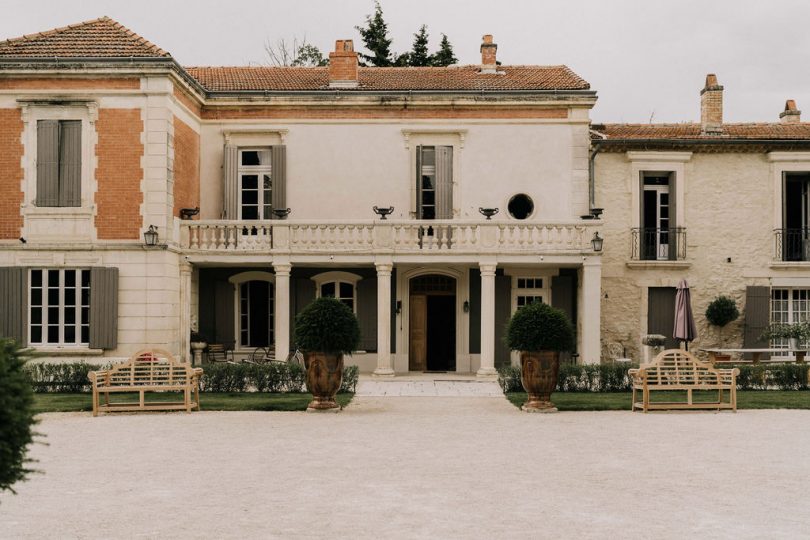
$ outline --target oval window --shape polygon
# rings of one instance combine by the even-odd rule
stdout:
[[[528,218],[534,212],[534,204],[531,198],[525,194],[516,194],[508,201],[508,212],[513,218],[521,220]]]

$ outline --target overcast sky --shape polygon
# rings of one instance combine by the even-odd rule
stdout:
[[[725,88],[725,120],[734,122],[777,121],[786,98],[793,98],[810,119],[810,3],[806,0],[565,0],[382,0],[383,11],[397,52],[409,50],[415,30],[427,23],[433,49],[446,32],[462,65],[480,62],[479,45],[483,34],[492,33],[498,46],[498,59],[505,64],[566,64],[590,83],[600,96],[591,118],[601,122],[679,122],[699,120],[699,93],[707,73],[714,71]],[[265,41],[304,36],[327,54],[337,38],[353,38],[359,46],[359,35],[355,29],[373,9],[373,0],[225,0],[126,0],[1,0],[0,40],[108,15],[172,54],[182,65],[246,65],[266,62],[264,47]]]

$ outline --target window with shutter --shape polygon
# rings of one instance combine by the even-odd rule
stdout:
[[[453,150],[452,146],[418,146],[417,151],[417,215],[419,219],[452,219],[452,191],[453,175],[452,160]]]
[[[37,186],[36,205],[42,207],[81,207],[81,120],[38,120],[37,125]]]

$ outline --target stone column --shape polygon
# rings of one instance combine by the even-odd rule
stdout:
[[[390,339],[391,329],[391,285],[392,263],[387,263],[376,263],[377,277],[377,328],[378,332],[377,343],[377,366],[373,373],[374,376],[391,377],[395,374],[393,368]]]
[[[179,341],[180,353],[179,357],[182,362],[191,362],[190,351],[191,311],[191,281],[192,267],[188,262],[182,261],[179,268],[180,276],[180,286],[179,297],[180,304],[179,323],[180,339]]]
[[[580,356],[580,361],[585,364],[596,364],[600,362],[601,354],[600,334],[601,316],[601,261],[599,257],[588,257],[580,271],[580,289],[578,310],[580,331],[578,349]]]
[[[275,354],[276,358],[282,361],[286,359],[290,351],[290,277],[291,265],[288,263],[277,263],[273,265],[275,274],[274,299],[274,320]]]
[[[481,281],[481,336],[480,367],[476,375],[480,377],[490,377],[497,374],[494,366],[495,344],[495,274],[497,265],[493,263],[480,263]]]

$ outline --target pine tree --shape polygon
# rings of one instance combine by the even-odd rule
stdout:
[[[378,1],[375,1],[375,10],[374,15],[367,15],[366,20],[365,27],[356,26],[366,47],[371,54],[360,54],[361,58],[367,63],[374,66],[383,67],[388,67],[394,65],[394,60],[391,53],[390,48],[392,41],[388,35],[387,25],[384,20],[382,10]]]
[[[442,33],[442,38],[440,43],[439,50],[431,56],[431,65],[441,67],[456,64],[458,61],[453,52],[453,48],[446,35]]]
[[[421,67],[431,65],[431,57],[428,52],[428,42],[429,38],[426,25],[423,24],[420,28],[418,32],[414,34],[414,39],[411,51],[409,55],[409,60],[408,64],[411,66]]]

